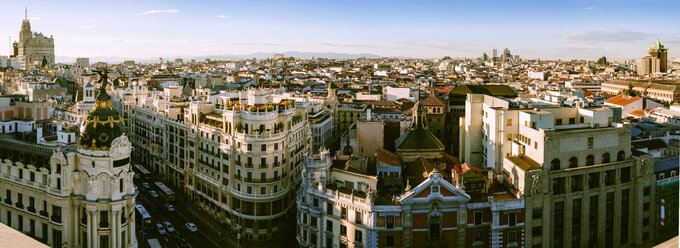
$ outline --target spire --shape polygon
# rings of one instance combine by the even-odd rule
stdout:
[[[25,6],[25,16],[24,20],[28,20],[27,15],[27,6]]]

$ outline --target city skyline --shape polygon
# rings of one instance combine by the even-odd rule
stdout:
[[[28,3],[17,2],[7,3],[0,16],[0,21],[7,24],[0,28],[0,38],[9,42],[0,48],[0,55],[9,55],[10,41],[18,40],[18,33],[26,5],[33,30],[55,38],[55,52],[58,62],[63,62],[63,57],[114,57],[138,59],[170,58],[196,56],[243,55],[261,52],[265,53],[295,51],[300,52],[359,54],[366,53],[389,57],[440,58],[445,56],[458,57],[479,57],[485,52],[491,56],[491,50],[509,48],[511,52],[525,58],[558,59],[595,59],[604,56],[612,60],[634,59],[641,56],[659,39],[669,50],[670,60],[680,55],[680,32],[671,29],[673,11],[680,3],[668,1],[657,6],[637,2],[585,1],[547,3],[532,1],[505,3],[496,1],[447,3],[436,1],[424,3],[401,2],[393,4],[379,1],[367,3],[351,2],[314,3],[294,2],[227,3],[208,1],[189,4],[177,1],[133,3],[129,1],[100,3],[95,5],[80,1],[55,4],[50,2],[32,1]]]

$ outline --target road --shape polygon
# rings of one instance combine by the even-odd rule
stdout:
[[[280,237],[269,241],[259,242],[247,242],[241,239],[240,244],[236,238],[235,234],[223,225],[192,205],[191,200],[176,190],[177,198],[173,205],[175,209],[173,212],[167,211],[163,204],[167,203],[161,198],[154,198],[149,193],[150,190],[156,190],[152,180],[146,181],[150,184],[151,188],[147,190],[142,187],[142,182],[135,178],[135,184],[137,185],[140,192],[137,198],[137,202],[142,204],[151,215],[153,228],[148,232],[148,235],[143,240],[138,233],[138,241],[140,248],[144,248],[148,247],[147,239],[152,238],[157,238],[163,247],[174,248],[179,247],[180,240],[185,239],[193,248],[214,247],[296,247],[297,243],[295,239],[295,228],[286,228],[285,233]],[[160,235],[155,227],[157,223],[162,223],[169,220],[175,228],[175,232],[170,234]],[[192,222],[198,227],[198,231],[192,233],[183,226],[188,222]],[[136,220],[136,230],[141,230],[141,220]],[[295,219],[290,219],[291,224],[295,225]]]

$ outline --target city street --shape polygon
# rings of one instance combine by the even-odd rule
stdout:
[[[142,187],[140,179],[135,179],[136,184],[140,192],[137,198],[137,203],[141,203],[151,216],[152,222],[152,226],[148,231],[147,236],[143,238],[140,237],[140,230],[142,230],[142,220],[136,219],[136,227],[138,242],[141,248],[148,247],[148,239],[154,238],[158,239],[162,246],[170,248],[180,247],[181,240],[185,238],[190,246],[196,248],[203,247],[239,247],[238,243],[235,235],[221,224],[207,215],[197,208],[193,208],[191,200],[186,198],[183,194],[175,191],[177,198],[174,204],[174,211],[170,212],[165,207],[166,202],[161,197],[155,198],[148,192],[154,189],[153,180],[148,181],[151,185],[151,189],[146,189]],[[283,239],[279,238],[269,242],[245,243],[242,239],[240,247],[296,247],[295,232],[295,228],[289,228],[285,230],[286,234]],[[171,222],[176,232],[160,235],[156,227],[156,223],[162,223],[165,221]],[[183,226],[188,222],[192,222],[198,227],[198,232],[191,232]]]

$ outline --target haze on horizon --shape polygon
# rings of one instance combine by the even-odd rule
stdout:
[[[611,60],[642,58],[658,38],[668,48],[670,58],[680,57],[680,29],[675,28],[680,1],[660,1],[652,3],[641,1],[506,1],[499,0],[475,1],[292,1],[281,2],[275,1],[149,1],[139,2],[127,0],[92,3],[88,1],[41,1],[28,2],[28,14],[33,31],[54,36],[56,57],[119,57],[141,59],[220,55],[227,54],[241,55],[259,52],[283,52],[287,51],[354,54],[369,53],[384,56],[399,56],[420,58],[463,57],[480,57],[485,51],[489,56],[495,47],[500,54],[505,47],[524,58],[559,59],[596,59],[604,55]],[[17,41],[26,3],[20,1],[4,2],[0,15],[0,39]],[[0,46],[0,55],[8,56],[10,44]]]

